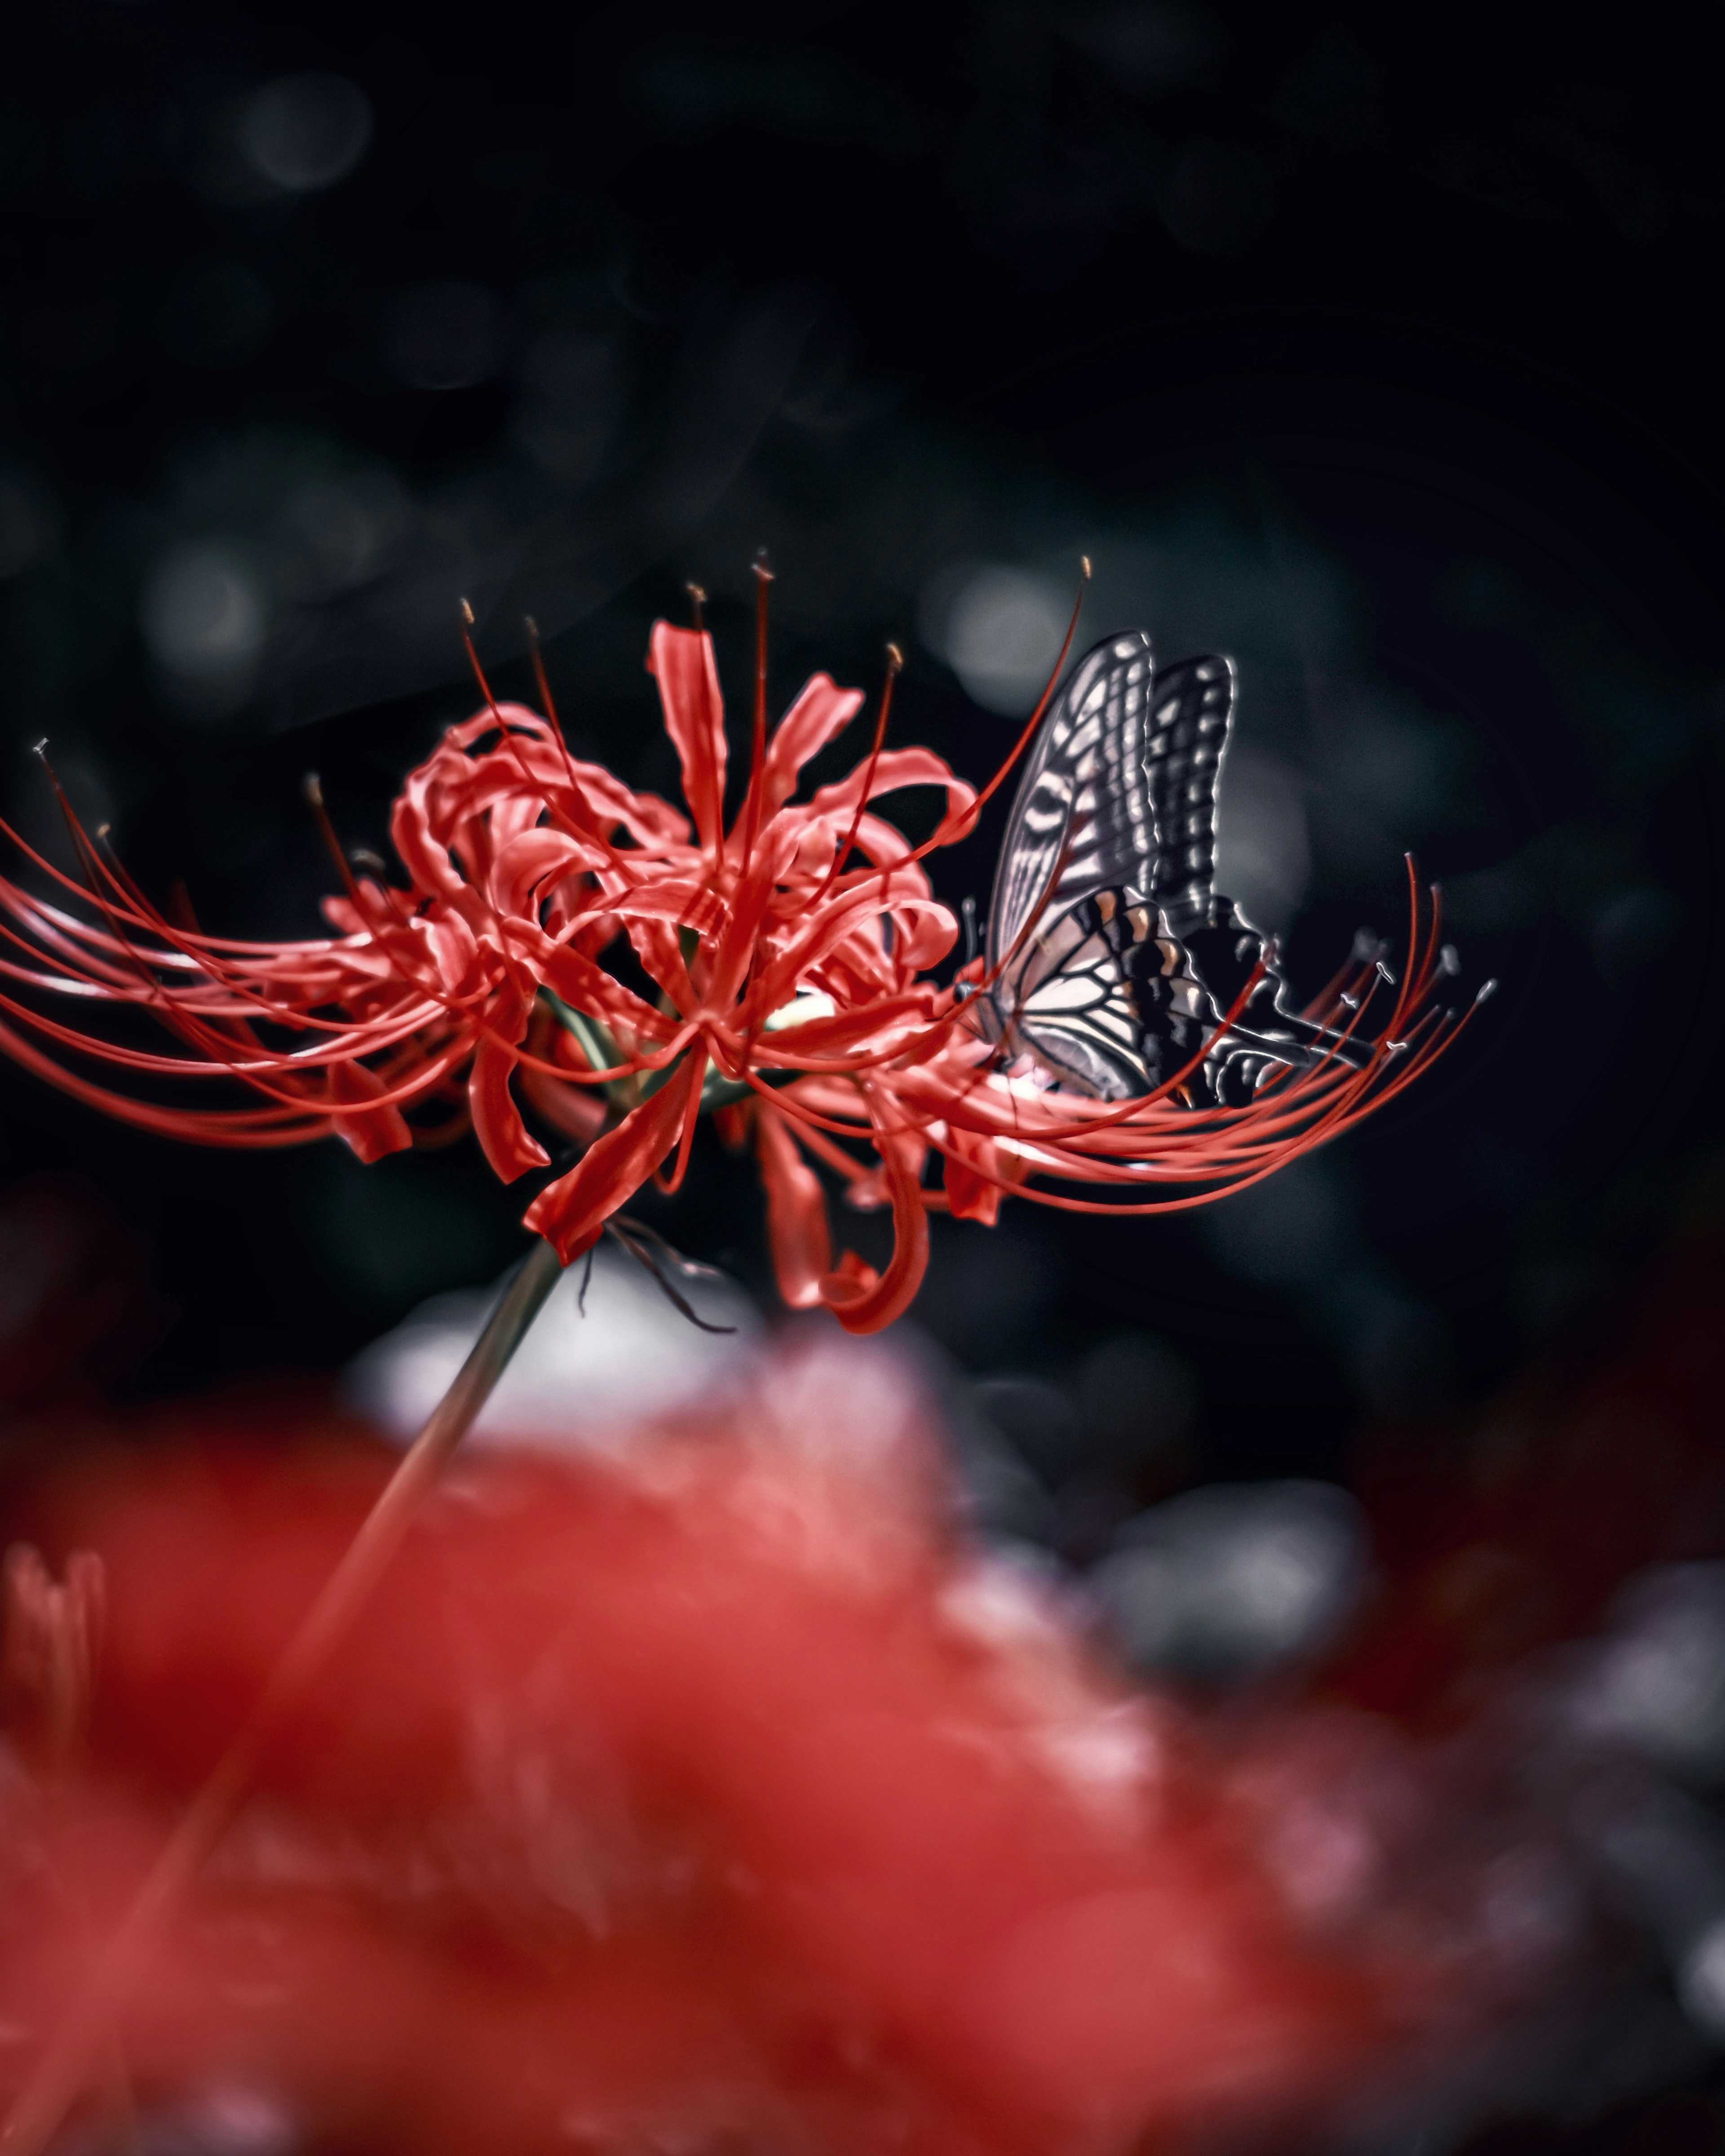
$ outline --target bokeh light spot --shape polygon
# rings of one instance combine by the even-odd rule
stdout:
[[[952,666],[968,695],[986,709],[1013,716],[1029,711],[1049,677],[1065,631],[1070,601],[1049,578],[999,564],[978,564],[949,571],[932,582],[922,604],[925,639]]]
[[[159,562],[145,584],[140,607],[141,627],[151,655],[174,682],[187,691],[187,702],[216,716],[245,700],[269,626],[265,598],[258,579],[237,553],[218,542],[191,542],[173,548]]]
[[[321,71],[308,71],[280,77],[258,92],[246,109],[239,129],[245,155],[260,175],[276,187],[292,192],[314,192],[334,185],[357,167],[370,144],[374,121],[370,102],[358,85],[343,75]]]

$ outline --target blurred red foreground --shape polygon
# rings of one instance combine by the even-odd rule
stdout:
[[[747,2147],[752,2151],[1090,2151],[1313,2115],[1431,2019],[1440,1988],[1387,1952],[1303,1935],[1173,1712],[1117,1680],[1044,1594],[957,1537],[934,1450],[903,1403],[808,1346],[791,1352],[742,1427],[663,1435],[608,1462],[473,1458],[434,1502],[362,1629],[276,1751],[254,1804],[160,1943],[118,2034],[141,2104],[160,2109],[227,2090],[269,2102],[316,2144],[436,2150]],[[15,2089],[85,1958],[275,1661],[388,1470],[382,1457],[335,1435],[264,1454],[232,1436],[84,1471],[39,1522],[47,1547],[100,1551],[110,1589],[88,1772],[58,1796],[13,1766],[0,1791],[0,2075]]]

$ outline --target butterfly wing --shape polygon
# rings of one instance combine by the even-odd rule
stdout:
[[[1159,974],[1165,954],[1153,942],[1143,942],[1148,917],[1142,907],[1124,914],[1110,891],[1081,900],[1040,926],[1028,942],[1023,963],[1008,969],[994,995],[1001,1037],[1058,1082],[1100,1099],[1124,1099],[1150,1091],[1160,1073],[1160,1041],[1147,1031],[1131,968],[1145,962]]]
[[[986,951],[990,973],[1014,958],[1027,938],[1032,920],[1051,917],[1101,888],[1129,886],[1137,890],[1157,845],[1144,752],[1153,680],[1150,638],[1134,630],[1104,639],[1083,657],[1064,685],[1039,731],[1009,819],[991,904]]]
[[[1325,1053],[1356,1067],[1364,1059],[1363,1050],[1284,1007],[1289,986],[1260,932],[1214,886],[1217,789],[1232,726],[1236,684],[1233,663],[1218,654],[1203,654],[1158,671],[1146,765],[1158,842],[1148,886],[1152,906],[1182,950],[1182,971],[1201,988],[1207,1034],[1243,995],[1248,997],[1231,1029],[1218,1040],[1197,1089],[1223,1101],[1242,1102],[1279,1064],[1304,1067]],[[1261,965],[1257,987],[1250,980]]]
[[[1214,896],[1216,797],[1220,770],[1231,732],[1235,699],[1235,672],[1231,661],[1217,654],[1203,654],[1163,669],[1155,675],[1151,717],[1145,751],[1146,777],[1156,836],[1145,894],[1178,937],[1209,922]]]
[[[990,913],[987,961],[996,983],[982,1014],[988,1032],[1063,1084],[1102,1099],[1131,1098],[1192,1065],[1209,1041],[1216,1045],[1186,1082],[1194,1101],[1244,1101],[1276,1065],[1306,1065],[1325,1052],[1356,1064],[1362,1051],[1282,1007],[1287,983],[1272,960],[1250,985],[1267,952],[1263,937],[1214,886],[1217,789],[1235,709],[1235,670],[1229,659],[1207,653],[1155,671],[1147,634],[1132,631],[1101,642],[1076,667],[1040,729],[1009,823]],[[1250,990],[1230,1031],[1219,1034],[1222,1014]]]
[[[1100,1098],[1127,1098],[1155,1083],[1137,1002],[1122,953],[1126,943],[1148,937],[1152,916],[1146,905],[1159,855],[1148,749],[1156,682],[1150,638],[1140,630],[1106,638],[1078,662],[1040,729],[1009,819],[991,906],[986,956],[997,983],[985,1019],[992,1030],[1065,1083]]]

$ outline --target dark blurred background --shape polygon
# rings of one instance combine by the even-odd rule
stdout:
[[[994,1233],[942,1221],[916,1321],[1036,1485],[1029,1535],[1082,1562],[1128,1510],[1194,1483],[1350,1476],[1405,1457],[1441,1481],[1488,1403],[1528,1363],[1560,1371],[1609,1328],[1656,1252],[1716,1223],[1722,670],[1716,271],[1722,203],[1709,65],[1694,11],[1246,8],[1175,0],[978,0],[917,10],[598,7],[440,27],[402,11],[90,0],[38,9],[18,32],[0,97],[0,575],[5,814],[37,844],[59,844],[34,742],[152,891],[182,877],[206,927],[242,935],[316,934],[329,870],[299,791],[316,767],[345,839],[378,847],[398,778],[470,704],[455,608],[470,597],[501,689],[526,693],[521,618],[536,616],[570,734],[634,782],[675,789],[643,657],[649,622],[704,583],[734,704],[745,680],[750,560],[771,550],[778,703],[815,666],[872,687],[889,636],[909,655],[894,723],[981,778],[1004,751],[1056,648],[1081,552],[1096,562],[1088,631],[1142,623],[1169,658],[1210,645],[1239,661],[1242,706],[1223,798],[1223,879],[1316,988],[1362,927],[1400,931],[1404,849],[1444,884],[1466,993],[1494,975],[1503,986],[1437,1070],[1348,1141],[1209,1214],[1110,1225],[1015,1207]],[[18,1306],[39,1298],[44,1219],[100,1219],[119,1322],[74,1348],[121,1397],[178,1393],[247,1371],[331,1371],[429,1294],[486,1281],[520,1249],[521,1192],[497,1188],[471,1147],[362,1168],[336,1143],[282,1155],[203,1154],[123,1131],[0,1069]],[[766,1295],[752,1171],[709,1147],[668,1229]],[[987,899],[999,817],[932,868],[943,896]]]

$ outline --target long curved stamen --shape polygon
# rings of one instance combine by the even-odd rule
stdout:
[[[307,772],[302,782],[303,793],[326,850],[336,868],[350,901],[364,919],[364,903],[347,856],[340,843],[325,801],[319,775],[315,772]]]
[[[973,830],[980,812],[1009,774],[1035,735],[1063,672],[1081,616],[1085,593],[1092,572],[1088,556],[1081,558],[1081,580],[1065,635],[1053,667],[1037,703],[1009,754],[973,802],[956,816],[947,815],[928,839],[910,850],[904,860],[913,863],[941,847],[959,842]],[[1040,909],[1032,909],[1029,919],[1034,921]]]
[[[933,835],[910,855],[910,860],[920,860],[937,848],[957,842],[969,834],[982,808],[999,789],[1034,739],[1065,668],[1080,619],[1086,591],[1093,571],[1088,556],[1081,559],[1081,580],[1065,636],[1043,692],[1009,754],[971,804],[957,817],[946,819]]]
[[[58,798],[88,886],[69,886],[100,911],[128,970],[102,992],[116,1000],[141,1001],[205,1059],[196,1063],[124,1049],[66,1028],[6,997],[0,1003],[17,1019],[64,1046],[125,1067],[166,1075],[233,1077],[280,1105],[273,1111],[203,1112],[149,1108],[146,1103],[127,1103],[128,1119],[187,1135],[219,1136],[234,1142],[266,1142],[242,1136],[268,1119],[311,1135],[347,1119],[364,1116],[417,1098],[462,1051],[424,1061],[404,1084],[385,1085],[382,1093],[357,1102],[312,1101],[292,1081],[330,1061],[349,1064],[403,1042],[422,1022],[416,1014],[396,1033],[347,1021],[328,1027],[344,1036],[338,1056],[269,1055],[239,1011],[203,1012],[154,977],[156,953],[137,948],[121,925],[122,915],[177,943],[180,938],[117,862],[108,863],[85,832],[44,753],[43,761]],[[116,1113],[119,1099],[31,1050],[19,1060]],[[248,994],[242,1000],[270,1021],[324,1029],[326,1024]],[[238,1056],[219,1025],[233,1026],[248,1053]],[[117,907],[103,892],[109,884],[122,900]],[[27,1046],[8,1028],[8,1038],[16,1050]],[[267,1083],[264,1073],[280,1073],[282,1086]]]
[[[459,603],[462,624],[462,642],[470,668],[501,737],[509,750],[530,793],[537,791],[536,783],[514,733],[504,720],[477,654],[474,637],[475,618],[470,603],[464,597]]]
[[[752,566],[756,581],[756,653],[750,772],[744,811],[740,869],[746,872],[752,856],[758,833],[766,748],[768,637],[768,588],[774,578],[762,551]]]
[[[565,835],[581,841],[587,834],[576,830],[531,770],[516,730],[505,720],[480,661],[474,640],[475,616],[470,603],[464,598],[459,603],[463,624],[462,641],[470,667],[499,732],[530,793],[539,798],[545,813]],[[542,693],[549,694],[543,688],[542,667],[540,670]],[[614,858],[615,850],[602,840]],[[536,659],[536,631],[533,644]],[[567,762],[568,754],[566,746],[562,752]],[[561,746],[561,732],[556,736]]]
[[[104,882],[114,882],[99,851],[85,830],[47,756],[45,740],[35,750],[56,795],[75,854],[87,879],[87,895],[102,913],[143,992],[143,998],[171,1030],[219,1064],[230,1063],[227,1042],[210,1026],[193,1017],[181,999],[152,976],[146,957],[133,947],[103,891]],[[60,1032],[59,1029],[7,999],[7,1008],[39,1031]],[[268,1096],[292,1105],[304,1097],[295,1093],[276,1093],[254,1080]]]
[[[574,760],[569,748],[553,699],[542,653],[539,630],[534,617],[526,616],[523,622],[528,637],[531,662],[543,711],[564,764],[567,778],[578,808],[593,835],[615,857],[617,850],[593,811],[577,773]]]
[[[194,967],[223,993],[240,997],[262,1019],[311,1030],[349,1034],[353,1022],[318,1020],[306,1013],[289,1012],[234,977],[231,968],[218,962],[218,953],[238,953],[248,957],[287,953],[321,956],[336,950],[336,944],[319,942],[299,946],[264,946],[193,935],[177,930],[146,900],[116,860],[110,865],[92,844],[44,755],[41,759],[54,788],[78,857],[90,880],[81,885],[50,865],[0,819],[0,830],[20,852],[73,894],[96,906],[110,929],[110,947],[126,961],[126,978],[138,984],[144,999],[175,1029],[181,1029],[167,1014],[184,1014],[194,1009],[182,991],[151,978],[167,961],[166,954],[140,950],[126,933],[121,922],[162,937],[188,966]],[[13,910],[39,925],[40,916],[49,914],[88,940],[95,934],[87,927],[4,886]],[[117,904],[102,896],[104,881],[121,899]]]
[[[896,681],[904,665],[903,653],[896,643],[886,644],[886,665],[875,728],[863,775],[857,805],[843,843],[838,849],[812,903],[819,904],[833,886],[853,847],[865,814],[884,746]]]

